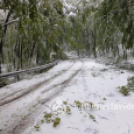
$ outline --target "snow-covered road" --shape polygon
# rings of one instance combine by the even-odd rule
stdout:
[[[69,60],[61,62],[46,73],[44,73],[37,75],[33,78],[15,83],[0,89],[0,134],[63,134],[106,134],[134,134],[134,109],[127,109],[122,106],[128,106],[134,105],[134,94],[131,92],[129,96],[125,97],[119,92],[117,87],[122,86],[127,84],[127,78],[133,76],[133,73],[128,71],[118,69],[112,66],[107,66],[97,63],[93,60],[89,59],[77,59],[73,60]],[[57,127],[53,127],[54,118],[60,117],[61,121]],[[49,124],[43,116],[47,113],[51,113],[51,120]],[[70,110],[68,114],[68,106]]]

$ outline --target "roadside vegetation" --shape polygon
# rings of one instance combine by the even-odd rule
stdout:
[[[132,92],[134,92],[134,77],[129,77],[127,80],[127,85],[126,86],[122,86],[118,88],[120,89],[119,92],[121,93],[125,96],[129,95],[130,90]]]

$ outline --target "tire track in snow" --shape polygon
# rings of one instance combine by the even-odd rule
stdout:
[[[81,69],[83,65],[83,63],[80,68],[72,73],[72,75],[67,79],[66,79],[60,83],[56,85],[51,86],[51,90],[50,89],[46,91],[44,89],[44,94],[48,94],[46,93],[48,92],[53,90],[55,92],[51,92],[49,96],[47,98],[45,97],[46,98],[41,98],[41,99],[37,101],[37,99],[35,100],[36,104],[40,105],[39,106],[39,110],[36,106],[36,109],[31,112],[27,111],[30,112],[25,115],[27,118],[26,120],[22,120],[19,116],[18,118],[16,117],[13,123],[10,124],[12,125],[8,125],[8,127],[4,129],[1,129],[0,132],[2,134],[19,134],[23,132],[29,125],[29,124],[33,125],[31,124],[35,121],[34,120],[33,118],[38,116],[42,111],[41,110],[44,106],[43,104],[47,102],[57,95],[62,92],[68,83],[78,74]],[[32,104],[28,104],[26,108],[27,108]],[[33,104],[33,101],[32,102]]]
[[[53,89],[50,90],[55,90],[55,92],[53,92],[46,98],[42,98],[39,102],[42,106],[43,108],[44,106],[44,104],[48,102],[53,98],[55,97],[64,90],[65,87],[73,80],[75,76],[78,76],[76,75],[80,72],[84,65],[83,61],[81,62],[83,63],[80,68],[81,69],[76,70],[76,72],[72,75],[69,77],[70,78],[66,80],[59,84],[53,86]],[[33,125],[34,124],[34,120],[32,123],[29,119],[29,123],[28,121],[27,124],[23,122],[20,124],[19,128],[16,128],[16,129],[13,134],[23,134],[24,133],[24,129],[25,131],[28,127]],[[18,129],[21,128],[21,130]],[[30,114],[29,117],[30,119]],[[45,91],[44,93],[46,93]]]
[[[63,70],[58,74],[57,74],[50,78],[46,80],[31,86],[30,87],[28,90],[23,91],[23,89],[12,93],[4,98],[0,99],[0,106],[2,106],[6,104],[16,100],[22,97],[23,97],[28,94],[36,90],[38,90],[36,89],[42,86],[42,85],[48,83],[46,82],[51,82],[52,80],[66,72],[72,68],[75,62],[73,60],[73,63],[68,69],[63,71]]]

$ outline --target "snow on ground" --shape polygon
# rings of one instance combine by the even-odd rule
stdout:
[[[20,81],[20,82],[9,85],[3,88],[1,88],[0,93],[0,105],[4,103],[8,98],[8,100],[18,97],[16,96],[20,96],[32,90],[35,90],[33,89],[37,87],[36,86],[40,85],[46,81],[50,80],[52,78],[56,77],[56,76],[61,74],[62,73],[70,67],[72,66],[72,63],[68,62],[63,62],[58,66],[56,66],[46,73],[45,73],[38,75],[31,79],[27,80]]]
[[[132,105],[134,106],[134,94],[131,92],[129,96],[125,97],[119,92],[117,87],[122,86],[127,84],[127,78],[133,76],[133,73],[126,70],[120,70],[112,66],[105,66],[105,65],[96,63],[94,60],[88,59],[74,60],[76,61],[71,60],[62,62],[47,72],[37,76],[29,80],[25,80],[21,82],[13,84],[0,90],[0,99],[4,97],[9,98],[11,93],[13,95],[17,91],[22,91],[19,89],[30,90],[25,87],[31,86],[32,88],[34,84],[43,81],[49,80],[33,91],[25,95],[18,99],[4,105],[0,107],[0,120],[3,124],[0,124],[0,134],[12,133],[17,134],[57,134],[70,134],[114,134],[133,134],[134,130],[134,108],[130,109],[125,108],[125,106]],[[45,113],[52,113],[52,118],[50,122],[51,123],[47,123],[44,118]],[[61,117],[61,122],[57,127],[53,127],[53,121],[57,117]],[[71,110],[71,114],[66,113],[67,105]],[[78,102],[82,105],[78,108],[74,101]],[[30,119],[29,117],[30,113],[31,115]],[[12,87],[17,87],[16,89]]]
[[[24,81],[13,84],[4,88],[0,89],[0,104],[2,105],[0,108],[0,121],[4,123],[0,124],[0,129],[4,134],[8,132],[9,127],[11,132],[14,127],[23,119],[36,109],[36,105],[40,104],[45,99],[51,95],[51,91],[53,93],[55,92],[52,88],[65,82],[70,77],[75,73],[75,70],[79,69],[82,65],[82,63],[78,61],[75,64],[71,61],[67,62],[64,62],[60,63],[52,69],[47,73],[36,76],[32,79],[28,80],[24,80]],[[65,73],[66,71],[69,71],[66,76]],[[12,100],[14,100],[19,97],[19,99],[15,101]],[[41,84],[45,83],[45,87]],[[38,89],[36,85],[37,85],[38,83]],[[12,102],[10,104],[10,101],[14,101]],[[7,132],[5,132],[6,130],[7,128]],[[70,71],[68,70],[71,69]],[[49,92],[50,89],[50,94]],[[47,80],[47,84],[46,82]],[[40,88],[39,86],[40,84]]]

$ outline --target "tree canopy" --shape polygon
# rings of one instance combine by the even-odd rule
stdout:
[[[121,44],[125,54],[127,53],[127,49],[133,49],[134,37],[133,39],[134,31],[134,4],[133,0],[116,0],[90,1],[84,1],[80,0],[79,2],[73,3],[74,8],[73,6],[67,8],[63,2],[59,0],[1,0],[0,7],[1,11],[4,11],[6,17],[1,19],[0,24],[0,73],[1,71],[1,64],[8,63],[14,66],[9,70],[18,70],[24,68],[24,66],[28,67],[46,63],[58,58],[64,58],[66,57],[64,53],[66,49],[72,50],[76,50],[79,56],[82,49],[87,55],[97,57],[98,52],[102,53],[106,56],[111,50],[114,56],[119,54],[119,45]]]

